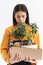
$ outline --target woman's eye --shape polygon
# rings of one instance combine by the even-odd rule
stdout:
[[[17,18],[20,18],[20,16],[17,16]]]
[[[20,18],[20,16],[17,16],[17,18]]]
[[[22,16],[23,18],[25,17],[23,16]]]
[[[22,18],[20,17],[24,18],[26,16],[22,15],[24,16],[17,16],[17,18]]]

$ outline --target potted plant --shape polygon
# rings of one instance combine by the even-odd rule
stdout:
[[[32,36],[31,35],[27,33],[26,28],[26,27],[30,26],[32,28],[31,33],[33,34],[37,33],[38,29],[37,25],[35,24],[37,23],[33,23],[29,25],[25,24],[26,25],[22,24],[17,25],[17,27],[12,31],[12,35],[16,37],[17,37],[20,41],[22,37],[23,38],[25,35],[27,38],[28,43],[31,43],[32,41]]]

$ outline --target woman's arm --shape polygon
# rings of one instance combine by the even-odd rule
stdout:
[[[8,63],[9,63],[9,58],[10,58],[8,53],[9,47],[8,48],[9,40],[9,33],[8,29],[6,29],[4,34],[1,46],[1,54],[4,60]]]
[[[38,45],[38,48],[40,48],[40,39],[38,31],[36,34],[33,34],[33,39],[34,43]]]

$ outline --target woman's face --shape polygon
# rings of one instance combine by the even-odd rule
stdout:
[[[18,11],[17,13],[16,11],[15,18],[18,24],[19,24],[22,23],[20,24],[25,24],[26,18],[27,17],[25,12],[23,11]]]

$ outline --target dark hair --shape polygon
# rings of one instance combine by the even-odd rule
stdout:
[[[13,11],[13,25],[17,24],[16,19],[14,17],[16,12],[21,11],[27,12],[26,13],[27,17],[25,23],[29,25],[29,16],[28,11],[25,5],[23,4],[20,4],[16,5]]]

